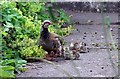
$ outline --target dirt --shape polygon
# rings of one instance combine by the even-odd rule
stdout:
[[[80,31],[75,30],[71,32],[73,33],[72,34],[66,37],[64,37],[68,44],[72,43],[70,42],[80,41],[85,42],[90,49],[89,50],[89,52],[85,53],[80,53],[80,56],[78,60],[65,60],[61,58],[55,59],[57,60],[52,61],[55,65],[44,62],[39,62],[29,63],[29,65],[27,65],[28,70],[27,71],[17,75],[17,77],[71,77],[69,76],[76,77],[113,77],[117,75],[117,69],[118,55],[118,51],[116,50],[111,50],[110,52],[106,49],[100,49],[102,48],[106,48],[105,45],[105,38],[102,25],[97,25],[97,23],[101,23],[101,14],[99,13],[88,13],[74,12],[69,10],[67,11],[66,11],[68,15],[72,15],[73,16],[71,20],[71,22],[85,22],[89,20],[93,21],[93,24],[91,25],[80,25],[80,24],[72,26]],[[116,44],[118,41],[118,26],[116,25],[111,25],[112,30],[113,38]],[[114,13],[105,13],[105,17],[106,15],[110,16],[111,22],[117,22],[118,18],[118,14]],[[109,39],[109,40],[111,44],[111,39]],[[92,44],[97,44],[97,46],[96,46]],[[113,62],[111,64],[111,58]]]

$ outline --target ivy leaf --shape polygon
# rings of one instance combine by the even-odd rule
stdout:
[[[5,70],[11,70],[9,71],[14,70],[14,67],[12,66],[0,66],[0,69]]]
[[[0,77],[5,78],[15,78],[14,69],[14,67],[12,66],[0,66]]]
[[[5,32],[8,32],[9,30],[9,28],[5,28],[4,31]],[[2,33],[4,34],[6,33]]]
[[[9,23],[10,22],[6,22],[6,25],[3,25],[8,28],[13,28],[13,24]]]
[[[28,63],[27,62],[26,60],[18,60],[17,63],[21,65],[24,64]]]
[[[2,31],[2,33],[5,37],[7,34],[9,34],[4,31]],[[5,29],[8,30],[10,29]]]

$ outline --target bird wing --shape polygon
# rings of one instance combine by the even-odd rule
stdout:
[[[62,41],[59,35],[58,35],[54,33],[49,32],[51,33],[49,34],[49,36],[50,34],[49,39],[45,39],[47,40],[39,38],[38,43],[38,45],[43,47],[44,50],[49,51],[53,51],[60,50],[62,47]]]
[[[58,35],[54,33],[50,32],[50,40],[54,40],[58,39],[59,40],[62,45],[64,41],[64,39]]]
[[[50,32],[50,39],[57,38],[60,36],[54,33]]]

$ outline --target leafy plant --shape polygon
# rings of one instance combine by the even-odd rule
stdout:
[[[1,26],[0,29],[2,36],[1,40],[0,38],[2,44],[0,54],[0,58],[2,59],[0,62],[0,69],[1,73],[0,77],[15,77],[15,72],[19,73],[26,70],[24,67],[26,65],[27,61],[22,59],[24,58],[31,57],[35,57],[44,58],[44,57],[47,52],[42,49],[42,47],[39,48],[36,44],[38,39],[41,27],[41,22],[47,19],[53,20],[52,19],[51,17],[55,18],[58,21],[52,23],[54,24],[49,27],[49,30],[52,32],[56,33],[61,36],[65,36],[70,34],[73,29],[71,25],[67,28],[61,28],[61,24],[62,24],[65,22],[69,22],[69,17],[65,14],[64,10],[57,10],[58,16],[55,14],[53,15],[49,15],[47,12],[48,9],[43,2],[0,2],[2,11],[0,12],[0,16],[3,18],[0,18],[0,22]],[[50,10],[51,14],[52,14],[53,9],[51,7]]]
[[[66,36],[70,34],[73,29],[74,31],[74,28],[70,25],[69,27],[65,28],[61,28],[61,26],[56,24],[57,25],[52,26],[49,27],[49,31],[56,33],[61,36]],[[56,28],[54,27],[56,26]]]
[[[0,67],[1,73],[0,71],[0,76],[4,78],[9,77],[10,77],[14,78],[15,76],[14,72],[16,72],[20,73],[20,71],[24,70],[26,70],[22,67],[25,66],[27,62],[24,60],[13,59],[9,60],[5,59],[7,60],[2,60],[0,63],[1,66]]]
[[[29,57],[38,57],[43,58],[47,52],[42,49],[42,47],[37,47],[39,46],[35,45],[37,43],[37,39],[36,41],[29,38],[25,38],[20,42],[18,41],[17,45],[23,48],[20,49],[20,51],[21,55],[26,58]]]
[[[14,71],[14,67],[12,66],[0,66],[0,77],[5,78],[14,78],[15,76]]]

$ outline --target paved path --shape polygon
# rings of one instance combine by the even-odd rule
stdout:
[[[116,51],[110,51],[110,55],[109,57],[109,55],[106,49],[90,49],[88,53],[81,53],[80,56],[79,60],[70,60],[56,59],[56,60],[52,62],[55,63],[58,67],[52,65],[44,62],[36,62],[32,64],[35,66],[26,66],[29,68],[28,71],[25,72],[18,75],[16,76],[21,77],[66,77],[70,76],[81,77],[112,77],[116,75],[117,73],[117,66],[113,67],[113,66],[110,60],[110,57],[111,56],[113,62],[116,66],[118,59],[117,61],[118,52]],[[77,41],[79,40],[84,42],[87,43],[88,47],[95,47],[91,44],[96,43],[97,43],[101,46],[99,47],[104,47],[105,40],[104,38],[104,34],[101,25],[95,25],[97,23],[101,23],[101,17],[99,13],[83,13],[68,11],[66,12],[70,15],[71,13],[73,16],[71,21],[77,22],[77,21],[81,22],[85,22],[88,20],[92,20],[94,24],[94,25],[74,25],[74,27],[78,29],[81,32],[75,31],[73,31],[71,35],[67,37],[65,37],[65,39],[68,43]],[[111,25],[111,28],[113,28],[112,34],[113,32],[113,37],[116,43],[117,43],[118,37],[118,30],[116,25]],[[110,14],[105,14],[110,16],[112,22],[116,22],[118,19],[117,14],[116,14],[108,13]],[[36,66],[37,68],[34,67]],[[95,33],[96,32],[98,33]]]

